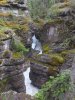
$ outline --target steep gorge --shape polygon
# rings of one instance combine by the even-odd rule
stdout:
[[[57,3],[52,6],[48,11],[48,19],[40,19],[42,18],[32,19],[30,16],[27,5],[26,6],[27,1],[23,0],[4,0],[0,1],[0,88],[1,98],[2,100],[5,98],[6,100],[10,100],[11,96],[13,100],[41,100],[62,100],[61,98],[64,97],[64,99],[63,100],[74,100],[74,98],[71,93],[67,90],[66,89],[68,85],[66,87],[66,83],[69,84],[68,79],[68,75],[64,74],[63,76],[62,72],[64,73],[65,70],[70,70],[71,72],[69,79],[73,77],[73,80],[70,80],[70,82],[73,81],[73,86],[74,84],[74,76],[72,67],[74,68],[73,62],[74,64],[75,44],[75,10],[74,6],[68,3],[67,1],[65,2],[62,1],[64,0],[59,0],[63,3]],[[49,82],[50,80],[50,84],[46,84],[46,82]],[[36,93],[36,99],[34,96]],[[51,83],[53,82],[55,82],[56,83]],[[63,90],[62,88],[63,85]],[[53,94],[56,93],[58,94]]]

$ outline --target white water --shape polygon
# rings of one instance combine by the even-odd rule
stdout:
[[[26,90],[26,94],[28,94],[32,96],[34,96],[37,92],[38,94],[39,89],[31,84],[31,81],[29,77],[30,67],[23,73],[23,74],[25,78],[25,82]],[[32,43],[31,48],[35,50],[39,51],[39,54],[42,54],[42,47],[40,42],[37,38],[36,40],[35,34],[32,38]]]
[[[5,50],[9,50],[10,42],[10,40],[6,40],[5,42],[4,40],[4,45],[5,43],[4,48]]]
[[[39,54],[42,54],[42,47],[40,42],[35,36],[35,34],[32,38],[32,43],[31,48],[37,51],[39,51]]]
[[[35,87],[31,84],[31,80],[29,78],[30,66],[23,74],[25,78],[26,91],[26,94],[28,94],[32,96],[33,96],[37,93],[39,89]]]

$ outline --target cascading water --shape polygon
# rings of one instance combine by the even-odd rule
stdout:
[[[26,94],[28,94],[32,96],[33,96],[37,93],[39,89],[35,87],[31,84],[31,80],[29,78],[30,66],[23,74],[25,78],[26,91]]]
[[[10,40],[6,40],[5,42],[4,40],[4,45],[5,43],[4,48],[5,50],[9,50],[10,42]]]
[[[32,44],[31,48],[37,51],[39,51],[39,54],[42,54],[42,47],[40,41],[36,38],[35,34],[32,38]]]
[[[36,94],[39,90],[38,88],[34,87],[31,83],[31,81],[29,77],[30,67],[22,74],[24,74],[25,80],[26,89],[26,93],[32,96]],[[31,48],[37,51],[39,51],[39,54],[42,54],[42,47],[40,41],[36,38],[35,34],[32,38],[32,43]]]

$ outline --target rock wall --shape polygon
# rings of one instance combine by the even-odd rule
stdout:
[[[75,27],[74,29],[75,25],[75,20],[74,22],[75,16],[74,9],[70,7],[70,5],[63,3],[58,3],[53,6],[52,12],[53,14],[50,21],[46,22],[41,28],[37,30],[36,28],[35,32],[36,30],[35,34],[37,38],[38,37],[42,44],[42,48],[43,54],[38,56],[33,53],[32,58],[29,60],[31,61],[30,66],[31,70],[30,71],[30,78],[32,82],[32,84],[40,88],[48,79],[51,76],[55,76],[63,70],[68,68],[72,67],[73,56],[72,56],[68,54],[72,54],[75,53],[74,38],[74,33]],[[56,13],[55,11],[56,7],[58,10]],[[37,23],[39,24],[39,20]],[[54,8],[55,6],[55,9]]]
[[[17,52],[10,51],[10,42],[12,42],[8,40],[11,40],[11,37],[8,38],[5,38],[1,40],[0,49],[0,54],[1,52],[0,59],[0,63],[1,61],[0,66],[0,73],[1,71],[0,76],[0,80],[1,86],[0,87],[1,91],[0,89],[1,93],[2,91],[6,91],[10,89],[12,89],[18,92],[25,92],[25,86],[24,79],[25,81],[23,74],[24,60],[24,56],[23,58],[22,54],[20,58],[16,56]]]
[[[41,55],[33,56],[31,60],[30,61],[30,78],[32,82],[32,84],[40,88],[47,80],[48,82],[49,76],[55,76],[59,73],[60,67],[64,62],[64,58],[62,56],[54,54],[49,54],[51,55],[47,54],[43,54]]]

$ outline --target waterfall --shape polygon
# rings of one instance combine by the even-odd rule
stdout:
[[[9,50],[10,46],[10,40],[6,40],[5,42],[4,40],[4,48],[5,50]]]
[[[28,94],[32,96],[33,96],[37,93],[39,89],[35,87],[31,84],[31,81],[29,77],[30,67],[23,73],[23,74],[25,78],[26,91],[26,94]]]
[[[26,94],[28,94],[32,96],[34,96],[37,92],[38,94],[39,89],[31,84],[31,81],[29,77],[30,67],[23,73],[23,74],[25,78],[26,92]],[[42,54],[42,47],[40,41],[36,38],[35,34],[32,38],[32,43],[31,48],[37,51],[39,51],[39,54]]]
[[[42,54],[42,47],[40,41],[36,38],[35,34],[32,38],[32,43],[31,48],[37,51],[39,51],[39,54]]]

